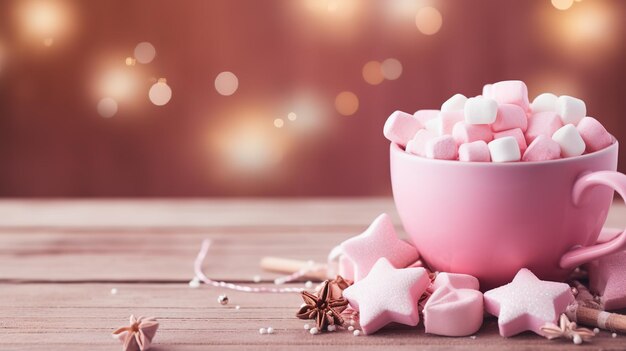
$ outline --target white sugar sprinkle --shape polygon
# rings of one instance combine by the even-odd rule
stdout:
[[[354,327],[353,326],[349,326],[348,329],[350,331],[354,331]]]
[[[118,291],[117,288],[113,288],[110,290],[110,294],[115,295],[119,292]]]
[[[304,324],[304,326],[303,326],[305,330],[309,330],[311,328],[309,324]]]
[[[361,332],[360,330],[354,330],[353,333],[354,336],[360,336]]]
[[[306,281],[305,286],[307,289],[311,289],[313,286],[313,285],[312,281]]]
[[[267,334],[267,329],[265,328],[260,328],[259,331],[260,334]]]
[[[319,333],[319,330],[315,327],[314,327],[309,330],[310,334],[315,335]]]
[[[261,277],[259,275],[255,275],[254,277],[253,275],[253,280],[255,283],[259,283],[261,281]]]
[[[594,328],[593,330],[594,334],[599,334],[600,330],[599,328]]]
[[[616,338],[617,336],[617,334],[616,333],[612,333],[611,337],[612,335],[612,338]]]

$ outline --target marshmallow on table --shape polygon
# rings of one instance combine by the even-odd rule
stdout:
[[[429,298],[423,309],[425,333],[447,336],[465,336],[473,334],[479,330],[483,321],[483,294],[476,289],[457,289],[450,286],[445,286],[436,290]]]
[[[452,136],[448,135],[443,135],[431,139],[426,142],[426,157],[435,159],[448,160],[456,160],[458,155],[456,142]]]
[[[491,128],[494,132],[498,132],[516,128],[520,128],[522,131],[526,131],[528,123],[526,113],[522,108],[517,105],[511,104],[502,104],[497,107],[497,113],[495,122],[491,124]]]
[[[525,110],[529,110],[528,88],[524,82],[517,80],[511,80],[509,81],[502,81],[493,84],[491,90],[491,97],[499,104],[514,104],[520,106]]]
[[[488,291],[484,293],[484,302],[485,310],[491,314],[498,317],[498,322],[500,335],[506,337],[512,336],[527,330],[543,335],[541,327],[548,323],[556,323],[561,313],[565,312],[569,304],[574,301],[574,297],[568,284],[548,281],[539,280],[530,270],[523,268],[516,275],[511,283]]]
[[[452,135],[455,140],[458,144],[469,143],[480,140],[487,142],[491,141],[493,138],[493,134],[490,127],[488,125],[468,124],[464,122],[457,122],[454,126],[452,131]]]
[[[354,283],[343,291],[343,295],[354,309],[359,311],[359,323],[362,330],[365,334],[372,334],[389,323],[394,322],[412,326],[416,326],[419,322],[418,301],[430,282],[427,271],[423,268],[409,268],[397,269],[385,258],[380,258],[376,262],[367,276],[363,279]]]
[[[465,104],[464,113],[464,119],[467,124],[490,124],[495,122],[497,113],[498,105],[495,100],[487,97],[472,97],[474,98],[469,98]]]
[[[463,110],[463,109],[468,98],[461,94],[455,94],[443,103],[441,107],[441,111],[446,112],[452,111]]]
[[[412,139],[417,131],[423,128],[422,123],[412,115],[401,111],[394,111],[388,118],[385,123],[383,133],[386,138],[391,141],[404,147],[410,139]]]
[[[414,137],[407,143],[405,150],[410,153],[420,156],[426,156],[426,143],[430,140],[438,136],[438,134],[425,129],[420,129],[422,130],[418,130]]]
[[[563,124],[559,116],[554,112],[539,112],[541,113],[533,114],[528,120],[528,126],[526,131],[525,136],[527,143],[531,143],[537,136],[542,135],[549,137],[551,137],[557,130],[563,126]]]
[[[480,140],[469,143],[465,143],[460,145],[458,151],[458,155],[459,161],[470,162],[490,162],[491,158],[489,148],[486,142],[481,140]]]
[[[601,304],[606,310],[610,310],[626,308],[626,270],[623,268],[626,267],[626,251],[622,251],[615,254],[605,256],[597,260],[591,262],[586,266],[589,274],[589,285],[592,292],[599,295]]]
[[[439,113],[438,120],[437,131],[439,135],[451,134],[453,130],[454,125],[464,120],[464,115],[463,110],[459,110],[455,111],[443,111]]]
[[[524,134],[520,128],[516,128],[514,129],[507,130],[500,132],[494,133],[494,139],[499,139],[504,137],[508,137],[510,136],[515,138],[518,144],[521,153],[523,154],[527,147],[527,145]]]
[[[428,110],[419,110],[415,112],[413,116],[419,121],[421,122],[423,126],[426,126],[426,123],[431,120],[437,117],[440,111],[438,110],[430,109],[426,109]]]
[[[552,139],[560,145],[562,157],[572,157],[580,155],[584,153],[586,146],[584,141],[576,128],[573,124],[567,124],[559,129],[552,135]]]
[[[491,141],[488,145],[492,162],[506,162],[519,161],[521,158],[521,154],[518,142],[513,136],[507,136]]]
[[[554,94],[550,93],[544,93],[537,96],[533,101],[531,107],[532,113],[547,112],[556,112],[556,105],[558,97]]]
[[[478,279],[473,276],[467,274],[453,273],[442,272],[438,273],[435,279],[432,284],[432,290],[435,291],[446,286],[457,289],[468,289],[479,290],[479,283]]]
[[[556,104],[556,113],[561,117],[563,124],[572,124],[576,125],[580,120],[586,116],[586,106],[584,101],[567,95],[563,95],[558,98]]]
[[[598,151],[612,144],[613,142],[613,138],[604,127],[601,123],[592,117],[584,117],[578,124],[576,128],[586,145],[586,150],[589,152]]]
[[[558,159],[560,158],[561,150],[560,145],[551,138],[544,135],[538,135],[528,147],[524,153],[522,160],[530,162],[533,161],[544,161]]]

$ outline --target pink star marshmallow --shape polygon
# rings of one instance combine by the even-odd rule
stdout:
[[[370,271],[379,258],[384,257],[396,268],[403,268],[408,266],[419,258],[418,250],[413,246],[402,240],[397,237],[393,224],[390,217],[385,213],[377,217],[367,229],[361,234],[347,240],[340,244],[343,253],[354,265],[354,280],[358,281],[364,278]]]
[[[367,277],[355,283],[343,291],[343,295],[354,309],[359,311],[359,323],[363,332],[367,334],[372,334],[391,322],[395,322],[415,327],[419,322],[418,301],[430,283],[427,271],[423,268],[409,268],[397,269],[385,258],[380,258],[372,268]]]
[[[618,253],[601,258],[588,264],[589,281],[591,291],[599,295],[601,303],[606,310],[612,310],[626,308],[626,271],[624,267],[626,267],[626,250]]]
[[[560,315],[567,309],[568,305],[575,300],[568,284],[540,280],[528,269],[523,268],[516,275],[511,283],[485,292],[484,297],[484,303],[486,311],[493,315],[498,317],[500,336],[509,337],[528,330],[543,336],[541,327],[547,323],[555,323]]]

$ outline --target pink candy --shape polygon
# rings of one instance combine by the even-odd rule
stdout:
[[[460,161],[469,162],[491,162],[490,152],[487,143],[484,141],[480,140],[475,142],[460,144],[458,152]]]
[[[560,118],[556,113],[552,112],[543,112],[532,115],[528,120],[528,127],[525,135],[527,143],[531,143],[537,136],[542,135],[549,137],[551,137],[557,130],[563,126],[562,122]]]
[[[452,132],[452,135],[457,144],[469,143],[480,140],[487,142],[491,141],[493,139],[493,135],[491,129],[488,125],[472,124],[468,124],[464,122],[459,122],[454,125]]]
[[[600,150],[612,144],[613,142],[613,138],[602,125],[602,124],[592,117],[585,117],[577,124],[577,129],[585,143],[588,152]]]
[[[383,132],[385,137],[393,142],[402,146],[406,146],[407,142],[421,129],[424,127],[422,123],[412,115],[401,111],[395,111],[390,115],[385,124]]]
[[[497,139],[509,136],[514,137],[517,142],[521,153],[523,154],[527,147],[525,137],[521,129],[517,128],[515,129],[507,130],[502,132],[494,133],[494,139]]]
[[[616,142],[614,138],[595,118],[586,117],[586,106],[583,100],[569,96],[544,93],[534,99],[532,105],[529,103],[527,87],[523,81],[511,80],[484,85],[481,96],[469,97],[456,93],[442,105],[441,110],[419,110],[412,115],[399,111],[394,112],[385,123],[384,134],[387,139],[404,148],[406,152],[423,157],[442,160],[457,160],[467,162],[515,162],[520,161],[537,162],[577,156],[601,150]]]
[[[543,135],[539,135],[528,147],[523,155],[522,161],[544,161],[556,159],[560,158],[560,154],[561,152],[559,144],[550,138]]]

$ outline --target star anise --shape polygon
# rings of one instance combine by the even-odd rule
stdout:
[[[149,349],[153,338],[157,330],[159,325],[156,319],[143,317],[136,318],[133,314],[130,317],[130,326],[121,327],[114,331],[113,335],[119,338],[122,343],[124,351],[132,351],[139,350],[144,351]]]
[[[558,326],[552,323],[544,325],[541,329],[547,339],[564,338],[571,339],[578,345],[584,341],[590,341],[595,335],[592,330],[585,328],[578,328],[576,322],[571,322],[565,314],[561,314]]]
[[[318,293],[314,294],[304,290],[301,295],[305,303],[295,315],[301,319],[315,319],[318,330],[327,330],[328,325],[343,325],[344,321],[340,314],[348,307],[348,302],[344,297],[336,298],[331,291],[332,285],[331,280],[327,280],[322,283],[322,286]]]

